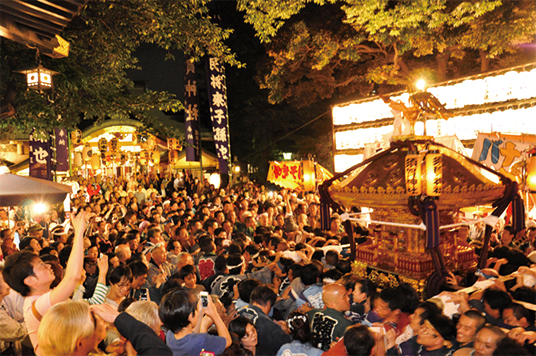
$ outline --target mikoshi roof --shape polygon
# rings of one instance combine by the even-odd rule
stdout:
[[[405,158],[409,151],[416,152],[427,150],[434,150],[441,154],[443,163],[442,180],[442,191],[436,203],[439,210],[451,210],[465,207],[490,204],[502,197],[509,179],[473,160],[431,140],[424,139],[420,140],[409,140],[393,142],[388,150],[379,153],[339,175],[347,177],[341,181],[332,185],[327,189],[333,202],[346,207],[354,206],[376,208],[407,208],[409,196],[406,191],[405,172]]]

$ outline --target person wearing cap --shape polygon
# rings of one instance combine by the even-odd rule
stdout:
[[[41,244],[43,248],[43,239],[44,230],[42,226],[39,224],[37,223],[33,225],[28,229],[28,237],[32,237],[37,239],[40,244]]]

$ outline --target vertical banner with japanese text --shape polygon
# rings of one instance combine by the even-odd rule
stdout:
[[[56,164],[56,171],[69,171],[69,158],[68,141],[67,130],[63,128],[55,128],[55,137],[56,159],[57,163]]]
[[[185,64],[186,66],[184,84],[185,82],[185,91],[184,100],[185,112],[186,148],[186,161],[191,162],[200,162],[200,148],[199,125],[198,98],[197,83],[194,60],[189,56],[185,56]]]
[[[29,137],[29,176],[42,179],[52,180],[51,159],[51,152],[50,141],[48,133],[44,138],[36,137],[34,128],[32,131]]]
[[[209,95],[210,111],[214,137],[215,146],[219,161],[220,174],[229,174],[230,147],[228,125],[227,100],[227,92],[226,88],[224,67],[218,58],[213,57],[209,57],[208,68],[208,74],[207,78]]]

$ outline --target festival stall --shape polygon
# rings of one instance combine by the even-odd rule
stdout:
[[[318,184],[319,184],[333,176],[328,170],[316,162],[309,160],[305,160],[303,161],[282,161],[284,162],[271,161],[267,178],[267,181],[288,189],[304,191],[315,191]]]

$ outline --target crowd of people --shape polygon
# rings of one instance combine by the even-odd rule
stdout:
[[[0,272],[0,355],[275,355],[279,356],[318,355],[405,355],[454,356],[535,355],[536,254],[534,250],[536,224],[529,220],[526,231],[514,232],[504,221],[495,227],[487,267],[481,270],[451,271],[440,294],[423,299],[411,285],[403,282],[381,288],[369,279],[361,278],[352,272],[348,249],[349,237],[344,233],[340,214],[332,213],[329,228],[321,229],[318,195],[285,190],[271,191],[251,183],[220,190],[181,171],[174,176],[138,173],[129,179],[96,177],[79,181],[68,213],[62,207],[52,206],[47,212],[35,215],[26,206],[0,210]],[[459,235],[480,249],[482,240],[482,225],[474,224],[460,227]],[[375,227],[356,225],[354,237],[359,244],[372,243],[367,237]]]

